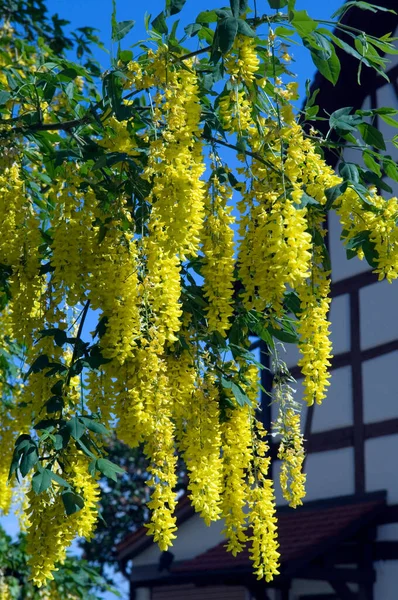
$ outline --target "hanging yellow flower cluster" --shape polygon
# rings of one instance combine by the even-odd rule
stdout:
[[[231,213],[233,207],[226,204],[233,194],[227,183],[221,184],[217,175],[214,175],[209,187],[206,205],[206,216],[202,236],[202,248],[204,256],[204,262],[202,268],[202,274],[204,278],[204,295],[208,301],[207,315],[209,331],[217,331],[224,336],[230,327],[230,319],[233,314],[233,296],[234,290],[233,286],[235,262],[234,251],[234,232],[232,226],[235,220]]]
[[[302,500],[305,495],[305,485],[306,477],[303,471],[304,454],[303,437],[300,426],[300,406],[294,399],[294,390],[291,384],[291,378],[285,365],[276,359],[274,366],[274,370],[276,374],[274,378],[273,401],[278,404],[278,415],[274,425],[274,432],[279,434],[282,439],[278,452],[278,459],[282,461],[280,473],[280,484],[283,497],[294,508],[302,504]]]
[[[340,217],[343,228],[344,242],[349,245],[352,241],[358,240],[356,253],[362,260],[367,246],[371,244],[374,248],[375,254],[375,267],[374,272],[378,274],[380,280],[386,278],[390,283],[398,277],[397,247],[398,241],[397,221],[398,215],[398,200],[395,196],[386,200],[376,193],[376,189],[371,189],[371,193],[365,205],[355,189],[349,188],[343,195],[337,211]]]
[[[148,462],[151,519],[146,528],[162,550],[168,549],[176,535],[176,468],[178,455],[185,461],[191,504],[207,524],[223,518],[227,547],[235,556],[248,542],[256,576],[270,581],[278,572],[279,559],[274,488],[270,475],[269,433],[260,420],[258,364],[250,352],[250,336],[261,334],[274,358],[274,398],[280,409],[273,429],[282,437],[278,457],[282,462],[280,480],[283,496],[295,508],[304,498],[303,449],[299,408],[272,341],[288,330],[299,345],[306,403],[321,402],[327,393],[331,352],[328,321],[330,280],[324,225],[329,190],[343,183],[317,152],[317,147],[295,118],[291,103],[297,96],[296,84],[283,84],[269,68],[276,36],[270,36],[266,56],[253,38],[239,34],[225,60],[226,86],[213,106],[206,92],[208,66],[190,55],[183,57],[158,40],[158,51],[146,49],[137,60],[119,60],[118,84],[104,76],[104,87],[111,85],[112,95],[100,117],[92,106],[97,125],[89,145],[84,136],[71,136],[78,145],[75,153],[51,155],[46,174],[39,160],[28,170],[19,158],[6,163],[0,175],[1,350],[12,354],[18,374],[0,376],[0,391],[9,402],[2,407],[1,449],[12,465],[9,485],[7,464],[0,467],[0,509],[8,512],[17,473],[32,479],[25,516],[29,522],[27,541],[33,580],[40,587],[49,579],[75,536],[92,537],[96,522],[100,475],[115,477],[119,469],[105,457],[102,435],[111,429],[130,447],[141,445]],[[365,201],[351,185],[336,200],[346,242],[361,256],[372,246],[376,272],[390,281],[398,276],[397,198],[385,201],[371,190],[365,190]],[[218,156],[219,145],[238,150],[238,181],[225,159]],[[54,110],[66,110],[67,102],[57,99]],[[99,318],[91,337],[86,324]],[[123,89],[128,99],[114,108]],[[235,212],[232,199],[234,189],[239,196]],[[34,176],[44,185],[30,185]],[[57,122],[50,113],[44,122]],[[94,146],[100,159],[91,159]],[[289,61],[284,47],[281,60]],[[210,172],[205,182],[206,163]]]

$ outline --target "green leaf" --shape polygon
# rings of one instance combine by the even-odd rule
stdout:
[[[187,36],[192,37],[196,35],[202,28],[202,25],[199,23],[191,23],[184,28],[184,30]]]
[[[300,299],[296,292],[292,291],[293,292],[289,292],[284,295],[284,304],[288,311],[292,313],[296,316],[297,316],[302,312],[301,309],[301,304]]]
[[[51,471],[47,469],[40,469],[32,478],[32,488],[37,495],[46,490],[50,487],[52,479],[51,475]]]
[[[325,210],[330,210],[338,198],[346,191],[347,187],[347,182],[339,183],[330,188],[325,190],[325,194],[327,201],[325,205]]]
[[[319,111],[319,105],[313,105],[315,106],[305,107],[305,117],[307,120],[311,120],[315,118],[317,115]]]
[[[370,184],[374,185],[378,188],[383,190],[389,193],[393,192],[392,188],[380,177],[378,177],[373,171],[365,170],[361,169],[361,180],[365,181],[366,184]]]
[[[51,477],[51,479],[63,487],[70,488],[70,484],[64,479],[56,473],[50,471]]]
[[[245,36],[250,37],[254,37],[256,36],[256,32],[249,26],[247,22],[242,19],[238,19],[238,33]]]
[[[253,332],[254,333],[262,340],[266,343],[269,348],[273,348],[274,344],[272,336],[266,327],[259,321],[255,323],[252,323],[250,327]]]
[[[327,37],[315,31],[307,36],[303,38],[303,42],[306,47],[320,59],[325,60],[329,60],[333,53],[333,48],[331,42],[327,38]]]
[[[111,479],[116,482],[117,480],[117,474],[121,474],[125,473],[124,469],[115,464],[107,459],[103,458],[99,458],[96,463],[96,468],[105,476]]]
[[[339,166],[339,172],[344,181],[349,181],[353,183],[359,183],[359,172],[356,164],[343,162]]]
[[[68,490],[62,493],[62,498],[66,514],[69,516],[81,510],[84,506],[84,501],[83,497],[79,495],[74,492]]]
[[[54,337],[55,344],[61,347],[67,342],[68,337],[66,331],[59,328],[50,328],[45,330],[42,330],[38,333],[40,333],[42,338],[47,337]]]
[[[122,62],[127,63],[133,60],[133,52],[130,50],[119,50],[118,55],[118,57]]]
[[[113,72],[106,74],[103,80],[103,93],[104,99],[109,101],[111,108],[117,116],[119,113],[122,100],[122,89],[120,71],[111,71]]]
[[[80,447],[87,456],[93,459],[97,458],[96,457],[94,453],[90,450],[88,446],[91,444],[91,440],[88,436],[84,435],[78,440],[77,440],[76,444]]]
[[[314,105],[316,98],[320,91],[320,89],[315,89],[311,94],[311,82],[308,78],[306,81],[306,100],[305,109],[307,109],[307,107],[311,107]]]
[[[314,206],[320,207],[320,206],[319,202],[304,192],[303,193],[299,204],[294,203],[294,204],[297,209],[301,209],[305,207],[313,205]]]
[[[379,107],[381,108],[374,109],[370,112],[373,114],[384,115],[393,115],[398,114],[398,109],[397,109],[390,107]]]
[[[36,446],[33,441],[28,449],[23,453],[20,465],[20,471],[22,476],[25,477],[30,471],[33,467],[38,461],[39,459]]]
[[[46,403],[46,409],[49,414],[55,413],[63,410],[64,406],[64,401],[62,397],[63,396],[52,396]]]
[[[337,129],[343,131],[352,131],[356,130],[357,126],[363,122],[363,119],[361,115],[354,114],[350,114],[353,109],[352,107],[344,107],[333,112],[329,119],[329,124],[331,129]]]
[[[368,210],[369,209],[375,212],[377,211],[377,209],[374,205],[371,200],[371,194],[369,190],[365,187],[362,185],[357,183],[357,184],[352,185],[348,186],[353,189],[358,195],[366,206]]]
[[[364,1],[358,0],[352,0],[345,3],[338,9],[333,13],[332,18],[343,16],[349,9],[354,7],[359,9],[366,10],[376,13],[379,11],[388,12],[395,14],[397,13],[394,10],[381,6],[369,3]]]
[[[217,31],[218,47],[223,54],[227,53],[232,48],[236,36],[238,31],[238,19],[231,17],[227,17],[218,22]]]
[[[275,29],[275,33],[277,37],[290,37],[294,35],[294,30],[288,28],[288,27],[279,26]]]
[[[312,19],[305,10],[296,11],[292,9],[289,14],[290,20],[291,23],[296,30],[299,35],[303,38],[314,31],[317,27],[317,22]]]
[[[127,21],[122,21],[117,23],[112,35],[112,40],[115,41],[119,41],[123,39],[129,32],[133,27],[135,25],[135,21],[133,20],[125,20]]]
[[[167,14],[172,16],[179,13],[183,8],[186,2],[186,0],[167,0],[166,4],[166,8]]]
[[[208,10],[200,12],[196,18],[196,23],[202,24],[204,25],[218,21],[217,20],[217,14],[215,10]]]
[[[369,169],[375,173],[380,177],[381,177],[381,170],[379,165],[369,151],[365,150],[362,155],[364,163],[368,168]]]
[[[268,3],[272,9],[278,9],[283,8],[288,5],[288,0],[267,0],[268,2]]]
[[[362,123],[358,125],[358,130],[359,130],[364,141],[369,145],[376,148],[381,150],[385,150],[386,148],[383,136],[380,131],[373,126],[367,123]]]
[[[299,338],[297,332],[292,327],[290,331],[285,327],[279,329],[269,326],[268,329],[271,334],[276,338],[281,341],[287,343],[297,343]]]
[[[337,83],[339,76],[341,68],[340,62],[333,46],[331,46],[332,52],[330,58],[326,59],[320,58],[318,53],[312,50],[311,49],[311,54],[313,62],[323,76],[334,85]]]
[[[86,428],[95,433],[102,434],[100,435],[105,435],[109,434],[109,432],[105,426],[101,423],[96,420],[92,417],[79,417],[79,420],[85,424]]]
[[[78,417],[73,417],[67,423],[65,427],[67,432],[76,440],[80,439],[84,433],[86,428],[84,424],[80,421]]]
[[[37,431],[41,431],[50,430],[54,428],[58,424],[58,420],[54,419],[43,419],[34,425],[34,429]]]
[[[240,0],[230,0],[230,4],[231,10],[233,17],[238,18],[240,14]]]
[[[221,380],[221,384],[223,388],[231,390],[239,406],[243,406],[247,404],[251,405],[251,401],[240,386],[230,379],[228,379],[222,375]]]
[[[397,128],[398,128],[398,121],[387,114],[380,114],[381,119],[386,123],[391,126]]]
[[[61,379],[60,378],[51,388],[52,395],[53,394],[59,396],[63,395],[62,394],[64,383],[65,382]]]
[[[54,435],[54,449],[57,450],[57,451],[67,447],[68,444],[70,439],[70,433],[66,428],[62,428],[59,432]]]
[[[251,405],[251,401],[242,388],[242,387],[234,382],[232,382],[231,390],[239,406]]]
[[[4,105],[11,97],[11,94],[8,92],[4,90],[0,90],[0,105]]]
[[[373,268],[377,268],[378,264],[378,254],[376,250],[374,242],[373,242],[368,238],[362,245],[363,253],[364,251],[365,258],[369,265]]]
[[[162,11],[151,23],[152,26],[154,30],[160,34],[167,34],[168,32],[168,27],[165,18],[165,13]]]
[[[398,181],[398,169],[397,165],[392,159],[388,158],[383,160],[383,168],[387,176],[394,180],[394,181]]]
[[[43,354],[36,358],[32,364],[27,374],[28,377],[31,373],[38,373],[48,367],[49,363],[49,359],[47,355]]]

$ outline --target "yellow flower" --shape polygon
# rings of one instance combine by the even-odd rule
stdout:
[[[231,213],[232,207],[228,207],[226,203],[232,194],[225,185],[221,186],[215,175],[209,185],[209,192],[206,204],[206,218],[202,235],[202,248],[204,256],[204,263],[201,271],[204,278],[204,294],[208,301],[207,314],[209,331],[217,331],[224,337],[230,326],[230,319],[233,314],[233,283],[235,263],[234,250],[234,233],[232,226],[235,220]]]

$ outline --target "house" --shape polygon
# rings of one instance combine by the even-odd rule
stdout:
[[[279,537],[282,559],[281,575],[269,584],[255,580],[247,553],[243,552],[235,558],[226,552],[221,534],[222,523],[217,522],[206,528],[199,516],[194,513],[186,497],[181,500],[177,511],[179,530],[172,552],[162,554],[142,529],[128,536],[117,548],[121,565],[133,560],[131,575],[131,599],[146,600],[398,600],[398,431],[398,403],[396,376],[398,365],[398,319],[393,316],[398,303],[398,286],[377,280],[366,264],[355,258],[348,262],[340,240],[340,226],[333,213],[328,222],[328,240],[331,257],[333,279],[331,317],[334,354],[330,392],[323,405],[303,409],[303,422],[308,456],[306,461],[307,493],[305,505],[295,510],[285,506],[279,493]],[[316,101],[330,113],[347,104],[356,108],[398,105],[398,58],[394,57],[388,72],[390,84],[370,70],[363,70],[361,88],[350,84],[356,80],[357,62],[345,55],[341,77],[335,89],[317,76],[314,86],[321,89]],[[357,26],[377,36],[398,28],[398,17],[389,13],[373,13],[369,11],[352,11],[345,18],[346,25],[353,17]],[[300,374],[295,350],[288,349],[285,359],[300,387]],[[263,412],[265,421],[273,420],[272,408],[264,395]],[[383,0],[380,4],[390,8],[397,8],[395,0]],[[263,371],[263,386],[269,387],[268,374]],[[273,473],[277,473],[278,463],[274,450]],[[344,158],[350,161],[348,150]]]

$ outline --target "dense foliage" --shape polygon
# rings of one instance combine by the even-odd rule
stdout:
[[[26,552],[26,536],[22,534],[14,541],[0,527],[0,600],[63,600],[67,599],[74,600],[97,600],[100,592],[111,590],[97,571],[90,566],[85,560],[69,555],[64,562],[54,573],[54,580],[39,590],[30,579],[30,569]]]
[[[325,119],[312,94],[300,115],[293,110],[298,88],[290,73],[288,45],[293,34],[299,35],[321,73],[335,84],[341,67],[335,47],[357,57],[359,66],[384,71],[387,53],[397,53],[389,33],[379,40],[340,22],[314,20],[304,11],[295,10],[295,0],[269,0],[270,14],[260,15],[244,0],[231,0],[228,9],[202,11],[180,38],[174,15],[182,10],[185,0],[167,0],[165,10],[147,25],[148,39],[129,50],[119,48],[112,68],[102,76],[102,93],[97,78],[101,74],[88,49],[94,32],[87,28],[66,39],[59,18],[38,27],[33,10],[43,10],[40,2],[11,2],[3,15],[0,62],[0,133],[2,150],[0,180],[1,419],[0,508],[6,513],[14,493],[21,497],[27,528],[26,548],[32,581],[40,587],[53,577],[55,565],[64,562],[66,549],[76,536],[92,537],[98,519],[99,476],[115,479],[126,472],[106,458],[103,438],[111,431],[132,448],[142,445],[148,464],[150,532],[163,551],[172,544],[177,526],[175,516],[178,455],[185,461],[191,503],[207,523],[223,517],[229,551],[238,553],[248,539],[256,576],[271,580],[278,571],[279,559],[273,483],[269,476],[269,434],[258,419],[259,365],[249,348],[254,335],[266,341],[274,375],[274,399],[280,407],[273,433],[280,435],[281,489],[293,508],[304,499],[303,442],[300,426],[300,409],[278,348],[279,341],[298,344],[307,404],[319,403],[326,397],[331,350],[328,324],[330,269],[324,226],[327,211],[336,210],[343,225],[343,239],[348,255],[365,258],[382,279],[395,280],[398,266],[397,198],[382,199],[377,189],[387,189],[383,174],[398,179],[398,170],[372,120],[376,114],[395,127],[394,108],[362,111],[344,107],[329,116],[330,132],[325,140],[316,130],[316,118]],[[324,162],[322,148],[339,152],[344,145],[360,150],[366,167],[340,161],[339,176]],[[135,24],[131,21],[117,22],[115,9],[112,18],[113,40],[119,43]],[[335,17],[354,7],[375,11],[372,4],[348,2]],[[72,62],[63,51],[75,45],[81,62]],[[86,325],[96,318],[91,335]]]

